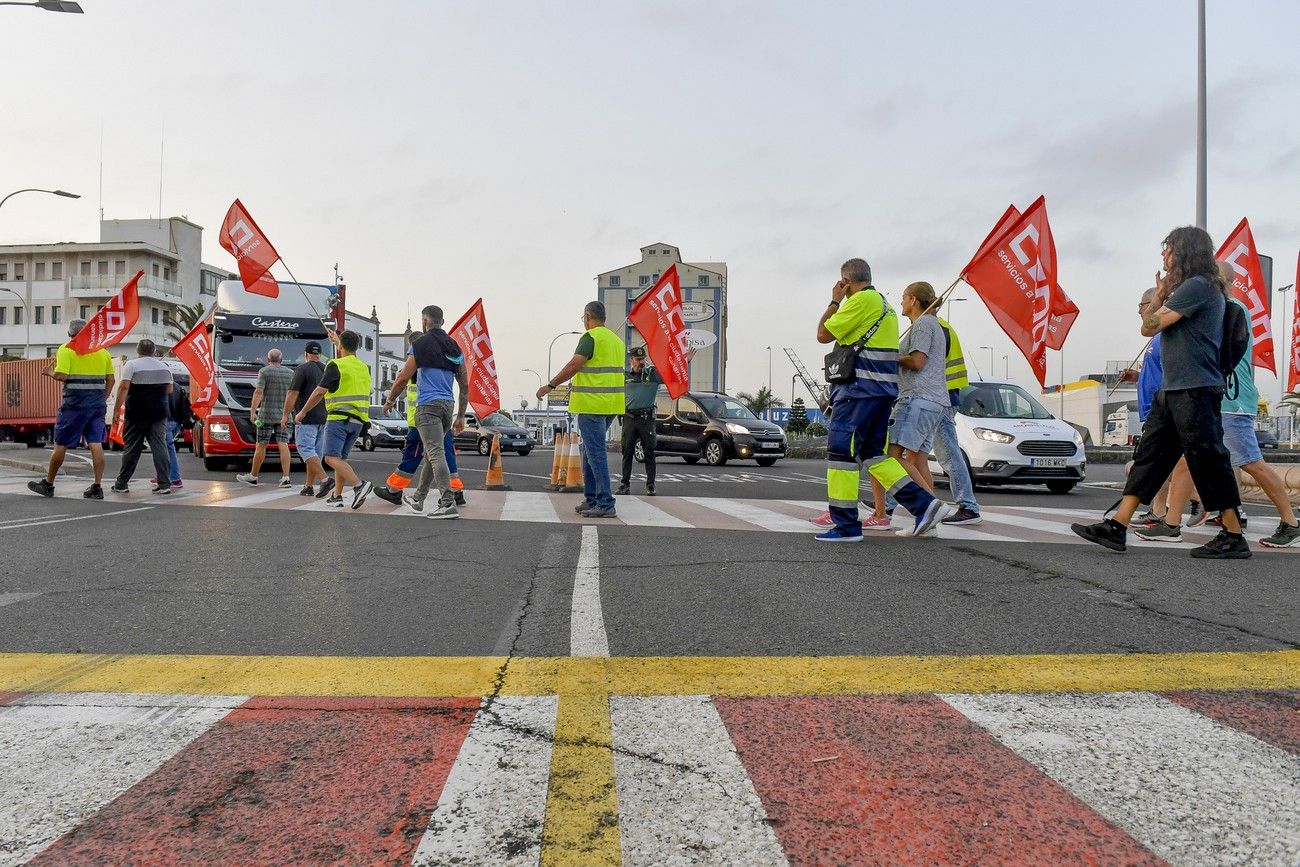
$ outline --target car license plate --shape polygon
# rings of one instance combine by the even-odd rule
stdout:
[[[778,449],[781,445],[778,443],[773,443],[763,442],[765,443],[760,443],[760,447],[764,449]]]
[[[1032,458],[1029,465],[1034,468],[1062,468],[1067,467],[1066,458]]]

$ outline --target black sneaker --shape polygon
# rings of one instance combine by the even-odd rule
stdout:
[[[453,493],[453,501],[456,506],[462,506],[466,505],[466,498],[463,490],[455,490]]]
[[[1088,541],[1102,546],[1110,550],[1122,553],[1126,551],[1126,543],[1127,527],[1112,519],[1107,519],[1090,525],[1071,524],[1071,529],[1075,534]]]
[[[373,483],[364,480],[357,485],[353,487],[353,498],[351,504],[351,508],[355,510],[361,507],[368,496],[374,489]]]
[[[172,489],[170,485],[162,486],[164,485],[158,485],[151,489],[152,493],[158,495],[169,495],[172,493]]]
[[[948,526],[961,526],[981,524],[982,518],[978,512],[962,507],[957,512],[942,520],[941,523]]]
[[[1172,526],[1162,521],[1154,525],[1147,527],[1134,528],[1133,532],[1137,537],[1147,541],[1178,543],[1182,542],[1181,526]]]
[[[110,487],[110,492],[114,493],[123,494],[129,493],[129,485],[122,483],[116,482]]]
[[[585,499],[575,507],[575,512],[579,514],[594,507],[593,504],[588,500]]]
[[[621,484],[614,493],[617,495],[630,495],[630,486],[627,484]]]
[[[306,497],[315,497],[315,491],[312,485],[306,485],[299,491],[299,495]]]
[[[655,496],[656,494],[655,485],[647,485],[647,496]]]
[[[1223,529],[1222,515],[1219,513],[1210,518],[1205,522],[1206,526],[1211,526],[1217,529]],[[1238,508],[1238,515],[1241,528],[1244,532],[1248,526],[1248,518],[1246,514]]]
[[[335,482],[333,477],[329,476],[321,483],[315,495],[316,498],[325,498],[334,486]]]
[[[88,487],[83,493],[83,498],[95,500],[104,500],[104,492],[101,484],[96,483]]]
[[[1284,522],[1280,522],[1274,535],[1260,540],[1260,544],[1272,548],[1283,548],[1300,546],[1300,525],[1289,525]]]
[[[1206,523],[1208,517],[1208,513],[1203,507],[1199,500],[1190,500],[1188,515],[1185,525],[1190,529],[1199,527]]]
[[[44,497],[49,498],[54,497],[54,485],[44,478],[36,481],[30,481],[27,486],[32,491],[39,494]]]
[[[1244,536],[1240,534],[1231,534],[1223,529],[1216,537],[1209,542],[1192,550],[1191,557],[1199,559],[1249,559],[1253,553],[1250,549]]]
[[[402,502],[402,496],[401,492],[386,486],[381,487],[377,487],[373,490],[373,494],[379,498],[394,505],[400,506]]]

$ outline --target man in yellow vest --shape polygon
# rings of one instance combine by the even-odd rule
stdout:
[[[581,442],[584,482],[584,499],[575,510],[584,517],[616,518],[615,500],[612,494],[606,443],[608,431],[613,421],[625,413],[624,359],[626,354],[625,342],[606,326],[606,309],[602,302],[592,301],[585,306],[582,319],[585,330],[572,358],[548,384],[538,389],[536,396],[539,401],[558,385],[573,379],[569,411],[576,415]]]
[[[327,362],[321,382],[294,418],[300,425],[307,413],[323,398],[327,411],[324,456],[325,463],[334,471],[333,479],[326,479],[318,496],[334,488],[326,502],[332,508],[344,508],[343,492],[345,484],[352,489],[352,509],[359,509],[373,489],[372,483],[360,479],[346,460],[353,445],[369,422],[370,393],[372,380],[369,367],[355,355],[360,343],[359,334],[344,330],[340,335],[330,331],[329,336],[337,351],[337,357]]]

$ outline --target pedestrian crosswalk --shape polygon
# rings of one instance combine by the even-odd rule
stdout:
[[[826,510],[825,502],[817,500],[710,497],[629,496],[617,498],[617,519],[599,519],[600,526],[625,526],[691,530],[726,530],[811,535],[820,531],[808,521]],[[106,505],[153,506],[164,508],[209,507],[228,509],[257,509],[334,514],[345,520],[356,514],[403,518],[422,517],[407,506],[395,506],[371,495],[358,511],[328,507],[324,501],[300,496],[297,488],[250,487],[236,482],[197,480],[187,483],[182,490],[165,497],[150,495],[147,485],[138,485],[127,495],[106,494]],[[1024,506],[984,506],[981,525],[940,528],[939,539],[960,542],[1015,542],[1087,544],[1069,530],[1070,523],[1098,521],[1098,512],[1079,509]],[[573,511],[581,495],[530,491],[468,491],[469,503],[459,511],[466,520],[564,524],[592,524]],[[25,488],[30,476],[0,474],[0,495],[34,496]],[[1184,531],[1183,549],[1210,540],[1216,531],[1206,527]],[[1260,521],[1245,534],[1256,550],[1269,551],[1257,542],[1272,533],[1274,526]],[[57,486],[55,499],[81,499],[82,484],[66,482]],[[1140,540],[1130,534],[1129,545],[1135,548],[1175,548],[1181,546]],[[901,509],[894,519],[894,530],[903,528],[910,519]],[[868,540],[891,536],[890,532],[868,532]],[[1300,546],[1282,552],[1300,554]]]
[[[820,694],[814,682],[806,695],[621,695],[590,689],[557,695],[419,696],[180,694],[105,692],[0,692],[0,864],[267,863],[760,865],[797,864],[1074,863],[1295,865],[1300,859],[1300,692],[1295,689],[1157,692]]]

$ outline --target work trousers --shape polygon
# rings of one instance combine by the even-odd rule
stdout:
[[[116,482],[119,487],[124,486],[131,480],[136,469],[146,441],[149,446],[157,480],[159,485],[169,486],[171,477],[170,460],[166,442],[167,421],[163,419],[151,422],[140,422],[126,421],[124,433],[124,449],[121,466]]]
[[[655,451],[657,440],[656,423],[653,410],[641,414],[628,413],[623,417],[622,446],[622,483],[625,487],[630,484],[631,474],[637,441],[641,443],[645,457],[645,466],[647,486],[653,489],[656,478],[656,462]]]
[[[417,429],[422,442],[423,456],[415,482],[416,491],[415,496],[421,500],[425,498],[431,485],[437,487],[442,505],[454,502],[450,487],[450,473],[444,447],[444,440],[452,425],[453,417],[452,401],[446,400],[436,400],[429,403],[417,406],[415,417]]]
[[[893,403],[892,397],[843,399],[834,404],[828,431],[828,464],[827,473],[829,512],[837,528],[848,535],[860,535],[861,529],[858,506],[861,472],[864,468],[913,515],[921,515],[935,498],[914,482],[897,459],[887,456],[886,449],[889,419]]]
[[[1221,407],[1223,390],[1214,386],[1171,391],[1161,390],[1154,397],[1124,490],[1124,495],[1136,495],[1141,502],[1151,502],[1182,456],[1186,457],[1189,471],[1206,511],[1215,512],[1240,506],[1240,496],[1229,452],[1223,442]]]

